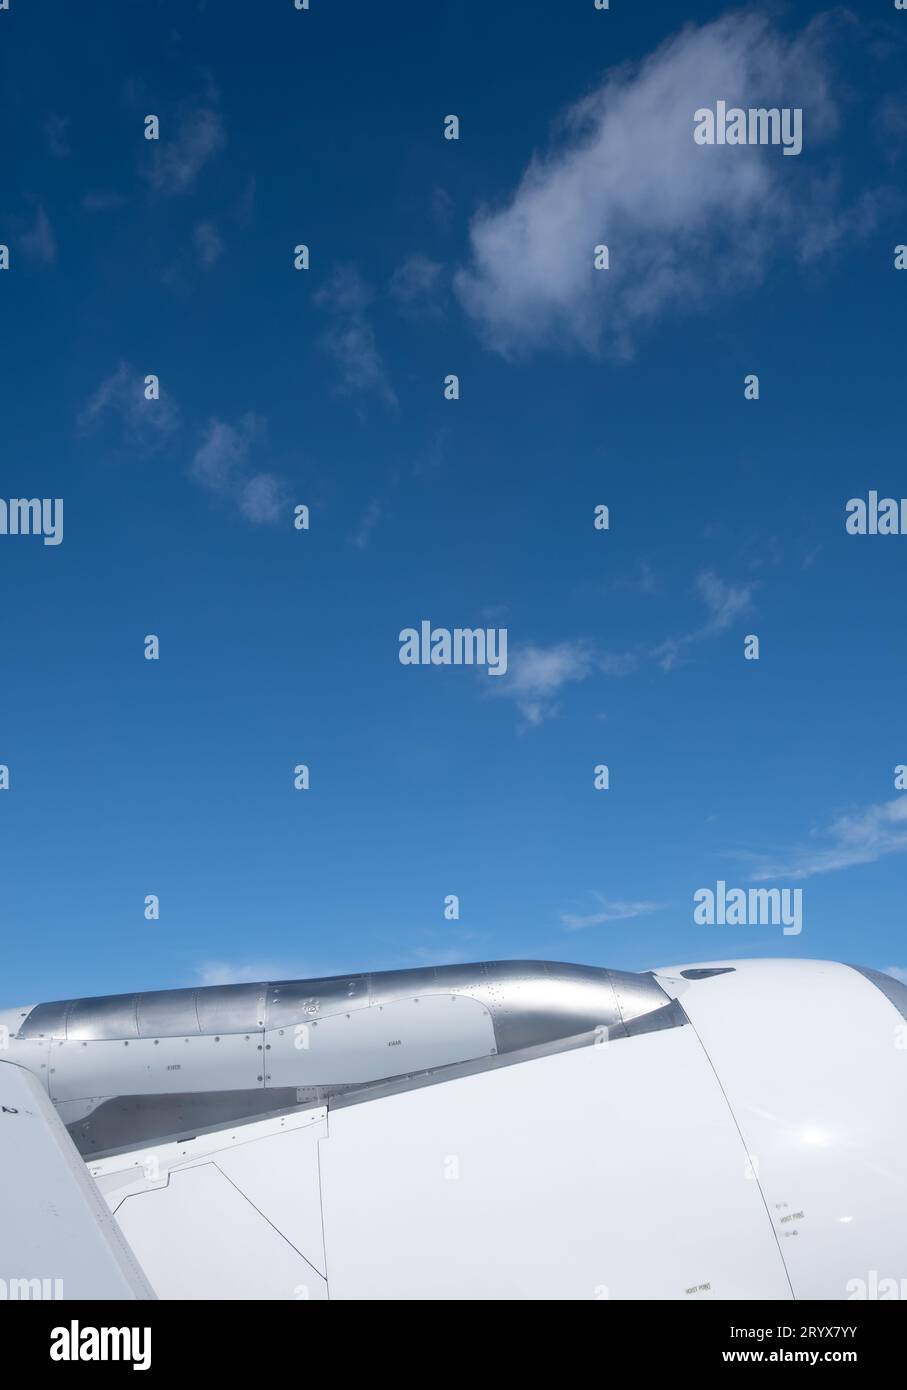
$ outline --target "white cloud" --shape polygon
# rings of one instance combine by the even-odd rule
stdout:
[[[364,513],[350,539],[351,543],[357,548],[363,550],[368,546],[373,531],[381,518],[383,510],[380,502],[376,499],[371,499]]]
[[[886,153],[891,162],[896,162],[907,147],[907,90],[887,94],[880,102],[877,109],[874,122],[876,130],[885,148]]]
[[[342,389],[353,394],[374,393],[389,406],[396,407],[397,401],[386,365],[377,347],[375,332],[366,314],[372,297],[357,271],[351,267],[341,267],[336,270],[327,286],[315,295],[315,301],[330,313],[333,321],[322,339],[324,346],[339,368]]]
[[[677,663],[683,650],[690,645],[720,634],[751,610],[755,584],[733,585],[723,580],[712,571],[705,571],[696,576],[693,590],[706,606],[709,616],[705,624],[696,629],[677,638],[668,639],[657,646],[651,654],[665,671],[672,669]]]
[[[749,877],[754,881],[784,879],[797,880],[840,869],[874,862],[887,855],[907,851],[907,796],[884,803],[872,805],[838,817],[826,828],[814,834],[812,843],[798,846],[782,857],[748,856],[755,866]]]
[[[585,642],[561,642],[549,647],[530,645],[510,651],[508,658],[508,669],[504,675],[498,678],[491,693],[509,698],[515,701],[521,714],[528,725],[537,726],[557,712],[556,698],[566,684],[585,679],[593,669],[593,661],[589,647]]]
[[[89,192],[84,195],[81,200],[81,208],[87,212],[104,212],[122,206],[125,200],[122,195],[115,192],[102,190]]]
[[[236,504],[242,516],[253,524],[275,524],[287,514],[288,500],[283,480],[273,473],[253,473],[250,458],[254,447],[263,445],[266,437],[265,420],[252,413],[245,413],[235,425],[218,418],[211,418],[193,459],[190,472],[193,479],[213,494]]]
[[[204,221],[197,224],[193,233],[193,243],[197,257],[201,265],[206,269],[214,266],[222,255],[224,248],[222,239],[215,224],[209,221]]]
[[[146,400],[144,375],[130,364],[121,362],[115,371],[104,379],[79,414],[77,423],[80,430],[87,433],[107,420],[113,420],[121,428],[124,444],[132,451],[151,454],[169,440],[178,425],[178,412],[169,395],[164,391],[159,400]]]
[[[444,317],[442,276],[443,266],[418,253],[408,256],[391,277],[390,292],[404,316],[414,320],[438,321]]]
[[[69,156],[70,150],[67,133],[71,120],[67,117],[61,117],[51,112],[46,118],[44,126],[49,152],[54,158],[61,159]]]
[[[566,913],[561,914],[561,922],[565,930],[574,931],[634,918],[659,910],[661,904],[647,901],[630,901],[608,902],[603,895],[597,893],[593,895],[598,901],[600,905],[597,911],[581,915]]]
[[[252,960],[245,962],[230,962],[216,959],[197,966],[197,975],[202,986],[212,986],[239,983],[273,982],[294,979],[303,979],[317,977],[317,972],[308,971],[292,964],[270,960]]]
[[[57,256],[57,244],[53,229],[43,206],[38,206],[33,225],[19,236],[19,243],[23,252],[27,258],[39,264],[48,265],[55,263]]]
[[[635,575],[621,576],[614,581],[613,588],[617,590],[624,590],[646,596],[654,595],[659,591],[660,582],[647,561],[643,559],[639,564],[638,570]]]
[[[633,674],[639,667],[639,658],[636,652],[626,651],[624,652],[605,652],[598,655],[596,659],[596,665],[605,675],[615,677]]]
[[[269,472],[253,476],[243,485],[239,498],[239,509],[246,519],[257,524],[275,524],[288,515],[288,499],[285,486],[281,479]]]
[[[735,12],[701,28],[689,25],[640,64],[613,68],[597,89],[573,106],[559,122],[552,151],[533,158],[505,207],[481,210],[471,225],[471,261],[456,277],[457,292],[491,348],[512,357],[549,344],[630,355],[637,333],[667,310],[702,305],[709,297],[759,280],[770,256],[786,252],[805,258],[861,227],[873,209],[868,202],[853,215],[840,210],[837,180],[823,167],[815,174],[814,153],[838,122],[826,49],[839,18],[819,15],[800,34],[782,35],[756,14]],[[693,141],[693,113],[721,99],[732,105],[801,107],[804,111],[804,154],[790,159],[776,146],[700,146]],[[611,269],[593,270],[593,247],[608,244]]]
[[[507,670],[487,693],[514,701],[526,725],[535,728],[559,712],[558,697],[566,685],[584,680],[597,670],[609,677],[626,676],[636,671],[639,663],[636,652],[599,652],[591,642],[580,639],[545,646],[532,644],[509,649]],[[496,617],[498,610],[486,608],[482,616]]]
[[[169,121],[161,121],[160,140],[148,142],[150,149],[149,162],[145,168],[145,175],[153,190],[163,196],[172,196],[186,192],[193,186],[205,163],[226,144],[222,120],[217,111],[210,107],[196,106],[186,111],[177,120],[172,134]]]
[[[202,441],[195,454],[192,465],[192,474],[196,481],[215,492],[229,492],[241,484],[252,444],[264,436],[264,421],[259,417],[247,412],[235,426],[215,417],[210,420]]]

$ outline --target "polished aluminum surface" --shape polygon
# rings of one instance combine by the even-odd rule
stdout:
[[[310,979],[220,986],[51,1002],[26,1011],[11,1045],[19,1063],[40,1076],[82,1154],[96,1154],[282,1109],[335,1101],[352,1092],[365,1101],[386,1085],[399,1089],[441,1081],[459,1073],[528,1060],[552,1049],[581,1047],[685,1023],[682,1013],[652,976],[557,962],[503,961]]]
[[[665,1003],[667,997],[651,976],[557,962],[508,961],[457,965],[283,982],[216,986],[60,1001],[36,1005],[22,1022],[16,1036],[21,1039],[47,1038],[85,1041],[240,1034],[290,1026],[420,995],[464,994],[485,1005],[492,1018],[499,1053],[539,1043],[598,1026],[616,1027]]]

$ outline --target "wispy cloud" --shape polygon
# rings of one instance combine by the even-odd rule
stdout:
[[[26,257],[37,264],[48,265],[55,264],[57,257],[57,244],[55,234],[42,204],[37,209],[34,221],[30,227],[19,236],[19,244]]]
[[[661,643],[650,651],[632,650],[603,650],[587,639],[568,640],[550,645],[529,644],[509,647],[507,671],[487,694],[513,700],[526,726],[535,727],[559,714],[559,697],[566,686],[583,681],[595,673],[615,678],[633,675],[647,660],[655,660],[666,672],[674,667],[687,647],[724,632],[750,609],[755,584],[735,585],[724,581],[711,570],[696,575],[693,590],[707,609],[707,620],[694,630]],[[624,581],[622,587],[633,587],[644,593],[650,592],[648,569],[644,567],[642,582]]]
[[[215,496],[235,504],[243,517],[252,523],[262,525],[275,524],[287,515],[288,499],[283,480],[273,473],[255,471],[251,462],[252,450],[265,444],[267,434],[265,420],[251,412],[245,414],[234,424],[216,417],[210,420],[193,458],[190,472],[194,480]]]
[[[62,159],[69,155],[70,149],[67,133],[70,122],[69,118],[50,113],[45,120],[44,127],[49,153],[55,158]]]
[[[621,576],[614,581],[613,588],[617,590],[624,590],[646,596],[654,595],[659,591],[660,585],[659,580],[646,560],[642,560],[639,564],[637,571],[634,575]]]
[[[430,209],[432,218],[436,226],[441,232],[446,233],[450,231],[453,220],[454,205],[453,200],[447,190],[439,186],[433,189],[430,198]]]
[[[444,305],[443,266],[419,253],[408,256],[394,273],[390,282],[390,293],[404,317],[417,321],[441,321],[444,317]]]
[[[471,262],[456,275],[456,290],[490,347],[512,358],[546,345],[630,355],[637,335],[667,310],[702,306],[711,297],[761,279],[770,256],[790,252],[804,259],[817,255],[817,248],[863,229],[872,213],[872,198],[853,214],[840,208],[839,179],[811,159],[839,122],[829,52],[838,27],[853,22],[839,15],[817,17],[800,34],[781,35],[764,17],[737,11],[701,28],[689,25],[640,64],[615,68],[596,90],[568,110],[557,126],[551,151],[533,158],[505,207],[479,212],[471,225]],[[810,160],[782,157],[778,147],[699,146],[693,139],[693,112],[725,96],[742,106],[793,106],[806,110]],[[593,269],[593,247],[608,244],[611,269]]]
[[[265,959],[252,959],[245,961],[232,962],[221,960],[212,960],[198,965],[196,973],[201,986],[210,986],[241,983],[272,982],[294,979],[318,978],[320,972],[302,967],[298,964]]]
[[[527,645],[509,652],[507,672],[498,679],[490,693],[514,700],[527,726],[537,726],[557,712],[557,698],[564,686],[572,682],[584,680],[594,668],[591,650],[584,641],[558,643],[550,646]]]
[[[907,147],[907,89],[902,91],[888,93],[880,102],[877,108],[874,121],[876,131],[885,149],[886,155],[892,163],[897,162]]]
[[[171,438],[178,425],[178,410],[165,391],[158,400],[145,399],[144,375],[129,363],[121,362],[115,371],[104,379],[79,413],[77,423],[79,430],[86,434],[110,420],[119,426],[125,446],[132,452],[152,454]]]
[[[242,485],[239,495],[238,503],[241,514],[252,523],[262,525],[272,525],[277,523],[288,515],[289,500],[285,483],[276,474],[262,473],[252,477]]]
[[[179,195],[191,189],[205,165],[224,145],[226,139],[221,115],[211,106],[197,105],[188,108],[176,119],[175,128],[171,128],[172,123],[162,119],[160,140],[147,142],[149,146],[148,158],[143,170],[144,175],[154,192],[164,197]]]
[[[498,678],[488,694],[509,699],[515,703],[526,727],[536,727],[559,714],[559,697],[566,686],[582,681],[597,672],[609,677],[624,677],[638,669],[638,656],[635,652],[600,651],[589,641],[578,639],[548,645],[530,644],[509,648],[507,672]],[[495,617],[495,610],[485,610],[484,617]]]
[[[315,301],[331,315],[332,321],[323,339],[323,345],[339,369],[341,389],[352,394],[373,393],[388,406],[396,407],[397,400],[385,362],[378,349],[374,330],[368,316],[368,310],[372,297],[357,270],[352,267],[338,267],[325,287],[315,295]]]
[[[372,533],[379,522],[383,513],[382,505],[378,500],[373,498],[369,503],[355,530],[350,537],[350,543],[360,550],[366,549],[370,541]]]
[[[82,196],[81,203],[82,209],[87,212],[104,212],[122,206],[125,200],[121,194],[111,191],[101,190],[99,191],[91,191]]]
[[[836,817],[827,827],[815,832],[808,843],[798,845],[786,853],[773,857],[762,855],[744,855],[752,867],[749,876],[753,881],[806,879],[815,875],[874,862],[887,855],[907,852],[907,796],[884,803],[876,804]]]
[[[206,269],[213,267],[221,257],[224,249],[223,241],[215,224],[210,221],[202,221],[195,226],[193,234],[193,244],[199,263]]]
[[[564,929],[572,932],[615,922],[633,919],[659,910],[662,905],[656,902],[646,901],[622,901],[610,902],[600,893],[591,894],[599,904],[597,910],[584,914],[561,913],[561,922]]]
[[[265,421],[251,412],[243,415],[235,426],[218,418],[211,418],[193,459],[192,475],[196,481],[214,492],[234,491],[244,480],[251,446],[265,437]]]
[[[755,583],[734,585],[723,580],[712,571],[705,571],[696,576],[693,590],[705,605],[709,615],[707,621],[699,627],[679,637],[668,639],[657,646],[651,654],[665,671],[671,670],[678,662],[684,649],[691,645],[720,634],[751,610]]]

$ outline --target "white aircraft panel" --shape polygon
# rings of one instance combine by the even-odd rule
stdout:
[[[719,1085],[691,1027],[681,1027],[555,1055],[329,1112],[329,1137],[320,1143],[327,1274],[332,1299],[401,1299],[790,1298],[790,1287],[765,1205]]]
[[[159,1297],[169,1299],[263,1299],[284,1300],[325,1299],[325,1280],[271,1224],[212,1161],[170,1173],[168,1185],[124,1198],[116,1216]]]
[[[850,1281],[907,1277],[907,1025],[880,990],[857,971],[834,962],[794,960],[730,962],[735,971],[686,986],[681,1000],[713,1062],[758,1171],[797,1298],[847,1298]]]
[[[154,1297],[152,1291],[37,1078],[22,1067],[0,1060],[0,1278],[3,1298],[130,1299]],[[22,1281],[35,1281],[25,1293]]]
[[[318,1140],[327,1132],[326,1122],[288,1131],[222,1152],[216,1158],[217,1166],[304,1257],[324,1276],[325,1268],[318,1167]]]

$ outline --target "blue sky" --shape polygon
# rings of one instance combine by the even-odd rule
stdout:
[[[907,14],[881,4],[851,13],[803,3],[756,9],[575,0],[368,4],[99,3],[91,7],[14,0],[0,18],[3,126],[0,237],[11,253],[0,283],[3,323],[1,496],[64,498],[64,543],[0,535],[0,760],[11,772],[0,802],[0,884],[6,1001],[478,959],[540,956],[627,968],[746,955],[809,955],[903,969],[907,793],[894,790],[894,766],[907,762],[904,537],[848,537],[843,508],[852,496],[904,495],[904,275],[894,270],[894,246],[907,241]],[[804,152],[694,145],[693,111],[716,102],[803,108]],[[400,665],[398,633],[425,618],[442,627],[507,627],[509,671]],[[804,928],[695,926],[692,893],[717,882],[803,888]],[[596,243],[610,245],[610,271],[590,269]],[[161,400],[143,400],[145,374],[160,375]],[[443,399],[445,374],[460,376],[460,400]],[[309,531],[292,528],[296,504],[312,509]],[[760,660],[743,660],[745,635],[760,636]],[[146,114],[160,116],[161,140],[144,140]],[[593,789],[595,764],[609,765],[610,790]],[[147,633],[160,636],[160,661],[143,659]],[[744,400],[746,374],[760,375],[760,400]],[[296,764],[310,766],[310,790],[293,789]],[[310,247],[310,269],[293,270],[296,244]],[[442,138],[449,113],[460,116],[460,140]],[[460,896],[459,920],[444,919],[445,895]],[[147,894],[160,897],[160,920],[144,920]],[[610,530],[592,526],[600,503],[610,507]]]

